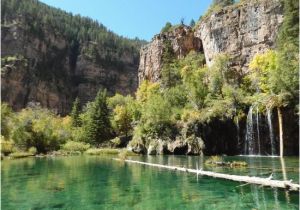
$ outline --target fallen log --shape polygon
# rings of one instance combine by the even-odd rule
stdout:
[[[181,171],[185,172],[194,173],[198,175],[202,175],[217,178],[225,179],[233,181],[244,182],[246,183],[259,185],[272,187],[273,188],[280,188],[287,189],[291,191],[298,191],[299,193],[300,185],[298,184],[292,183],[291,179],[290,181],[273,180],[270,178],[264,178],[248,176],[233,175],[214,172],[195,169],[191,169],[182,167],[171,166],[158,164],[144,162],[125,159],[126,160],[117,159],[119,158],[114,158],[114,160],[123,161],[128,163],[132,163],[145,165],[160,168],[165,168],[165,169]]]

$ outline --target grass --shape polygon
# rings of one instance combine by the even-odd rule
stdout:
[[[120,149],[102,148],[91,148],[86,151],[85,154],[92,155],[119,155],[117,156],[121,159],[125,159],[129,156],[134,156],[139,155],[135,153],[126,149]]]
[[[120,150],[118,149],[102,148],[90,148],[92,149],[88,149],[85,153],[89,155],[115,155],[119,154]]]
[[[34,156],[32,153],[26,152],[16,152],[12,153],[8,156],[14,159],[23,158],[27,157]]]
[[[240,167],[247,167],[248,164],[244,161],[235,161],[229,162],[231,161],[225,162],[223,158],[224,157],[218,156],[211,156],[210,158],[205,161],[205,165],[217,167],[217,166],[220,167],[229,167],[233,168]]]
[[[86,143],[81,142],[69,141],[67,143],[63,145],[62,149],[65,151],[70,152],[75,152],[80,151],[78,152],[83,152],[89,149],[90,147],[90,145]]]

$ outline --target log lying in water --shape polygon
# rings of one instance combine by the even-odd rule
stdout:
[[[183,171],[184,172],[194,173],[198,175],[203,175],[212,177],[217,178],[225,179],[234,181],[243,182],[251,184],[255,184],[265,186],[287,189],[291,191],[297,191],[299,192],[300,185],[298,184],[292,183],[292,181],[273,180],[269,178],[252,177],[248,176],[233,175],[227,174],[217,173],[213,172],[194,169],[190,169],[182,167],[169,166],[165,165],[149,163],[145,162],[130,160],[126,159],[125,162],[132,163],[140,164],[154,167],[163,168],[171,170]],[[122,160],[116,158],[113,160]]]

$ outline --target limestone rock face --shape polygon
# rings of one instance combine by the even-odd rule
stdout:
[[[162,67],[163,63],[163,53],[166,47],[166,41],[169,41],[174,52],[177,58],[181,58],[188,54],[192,50],[199,51],[202,49],[202,45],[200,39],[194,36],[194,32],[190,27],[186,26],[180,26],[172,31],[156,35],[149,44],[143,47],[140,52],[140,60],[138,74],[139,80],[140,82],[146,79],[155,82],[159,81],[160,77],[160,71]]]
[[[247,73],[249,62],[255,54],[264,52],[275,47],[275,43],[278,30],[283,20],[283,7],[279,0],[264,0],[258,1],[252,0],[240,4],[236,4],[222,9],[204,18],[193,30],[186,26],[181,26],[168,33],[163,33],[155,36],[150,43],[142,48],[140,52],[139,79],[139,83],[146,79],[155,82],[159,82],[163,60],[162,58],[164,49],[164,42],[169,40],[175,53],[178,58],[183,57],[191,50],[204,52],[207,65],[211,66],[214,60],[215,56],[221,53],[228,53],[233,59],[232,67],[239,69],[241,74]]]
[[[93,100],[97,92],[101,88],[106,88],[109,94],[113,94],[116,92],[123,94],[131,94],[135,92],[138,84],[138,57],[131,52],[125,52],[120,55],[116,55],[111,52],[102,52],[99,46],[100,61],[97,62],[86,53],[88,48],[96,44],[91,42],[81,42],[78,51],[78,55],[72,57],[72,47],[65,37],[57,31],[50,27],[46,26],[42,28],[44,36],[40,37],[37,33],[30,33],[26,27],[26,20],[22,17],[13,18],[6,19],[1,26],[1,57],[7,61],[2,63],[2,101],[7,102],[16,110],[26,107],[30,103],[35,103],[48,108],[60,114],[67,114],[71,109],[72,103],[77,95],[83,105],[88,101]],[[108,56],[113,62],[105,62]]]
[[[234,5],[223,9],[202,20],[195,31],[195,36],[200,38],[202,41],[207,65],[210,66],[213,62],[215,56],[219,53],[227,53],[234,58],[235,66],[240,66],[244,72],[247,71],[248,64],[255,54],[264,52],[269,49],[274,47],[278,30],[283,20],[283,7],[278,0],[264,0],[259,2],[253,1],[239,5]]]

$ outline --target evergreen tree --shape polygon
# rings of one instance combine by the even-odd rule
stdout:
[[[278,61],[278,67],[275,73],[273,83],[273,91],[277,94],[281,92],[289,92],[297,98],[298,97],[299,81],[298,69],[299,61],[299,8],[299,4],[298,0],[284,0],[284,20],[279,33],[277,41]]]
[[[218,5],[222,7],[228,6],[234,4],[234,0],[213,0],[213,5]]]
[[[195,26],[195,22],[193,18],[190,23],[190,26],[193,27]]]
[[[87,123],[85,126],[85,130],[87,142],[94,144],[94,145],[99,144],[107,140],[111,137],[111,125],[109,117],[109,112],[107,100],[107,94],[106,90],[99,90],[95,99],[95,100],[92,105],[88,111],[88,116]]]
[[[169,22],[167,22],[165,26],[161,29],[161,33],[164,33],[169,31],[169,30],[172,26],[173,25]]]
[[[171,87],[175,85],[180,79],[180,75],[178,69],[178,63],[176,59],[175,54],[170,41],[168,40],[164,42],[164,48],[162,60],[163,60],[163,66],[161,75],[162,83],[164,87]]]
[[[77,97],[74,102],[72,108],[71,115],[72,121],[72,125],[75,127],[80,127],[81,125],[81,121],[79,116],[80,112],[80,102],[78,97]]]
[[[182,25],[184,25],[185,19],[183,18],[181,18],[180,23]]]

